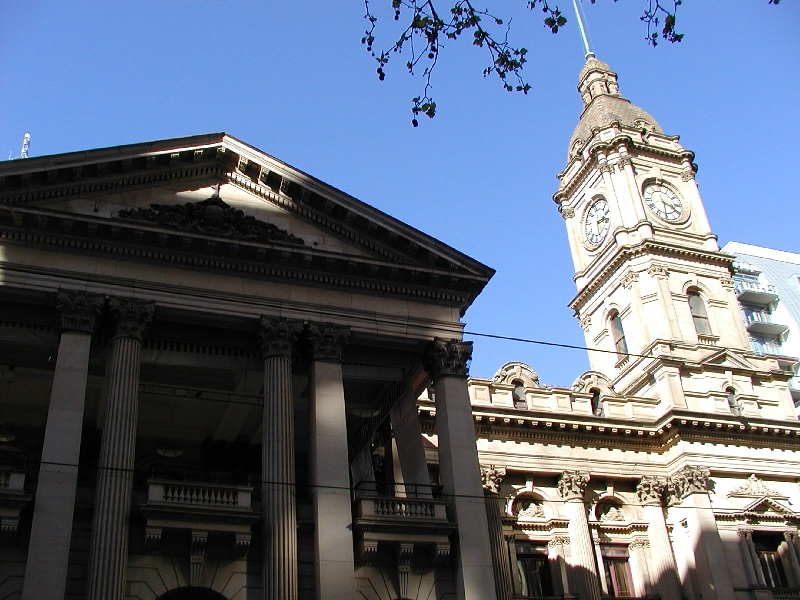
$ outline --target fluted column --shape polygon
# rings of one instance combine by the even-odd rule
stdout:
[[[125,585],[127,565],[127,555],[138,408],[138,392],[140,365],[139,357],[144,330],[152,319],[155,303],[125,298],[111,298],[109,304],[116,325],[108,368],[108,388],[99,462],[90,554],[87,599],[92,600],[122,600],[125,596]]]
[[[584,502],[584,493],[590,477],[587,473],[572,471],[565,471],[559,481],[558,486],[559,495],[565,501],[565,515],[569,519],[568,528],[572,553],[571,563],[576,592],[582,600],[600,600],[600,587],[597,570]]]
[[[440,477],[448,502],[449,514],[458,525],[458,534],[455,538],[456,596],[457,600],[492,600],[496,598],[495,575],[492,563],[489,529],[481,482],[473,418],[467,385],[468,365],[472,352],[472,343],[455,340],[437,339],[429,345],[422,362],[434,381]]]
[[[316,596],[318,600],[333,599],[352,600],[355,595],[354,563],[349,465],[344,389],[341,363],[343,350],[349,339],[349,328],[337,326],[330,323],[311,323],[309,327],[309,336],[312,348],[312,362],[310,376],[310,417],[311,441],[310,456],[312,501],[315,519],[315,558]]]
[[[662,507],[662,499],[666,484],[663,480],[650,476],[644,476],[637,486],[637,496],[642,506],[644,519],[648,524],[648,535],[650,543],[651,561],[649,567],[655,590],[663,599],[676,598],[683,596],[677,572],[677,568]]]
[[[264,397],[262,447],[263,588],[265,600],[296,600],[298,592],[294,428],[291,355],[294,343],[302,330],[302,322],[283,319],[273,319],[261,316],[258,338],[264,362]]]
[[[729,575],[729,563],[719,534],[710,500],[708,487],[710,478],[709,469],[702,467],[686,466],[679,472],[667,479],[667,489],[671,499],[670,513],[674,513],[675,522],[685,522],[690,546],[692,550],[695,566],[694,573],[695,595],[706,600],[733,600],[735,596],[731,579]]]
[[[102,310],[104,298],[79,292],[59,290],[57,297],[57,309],[61,334],[48,412],[22,596],[23,600],[61,600],[64,596],[71,538],[88,370],[91,337],[96,317]]]
[[[503,532],[501,509],[502,500],[499,496],[500,484],[506,473],[506,469],[492,466],[481,469],[490,537],[492,557],[496,579],[497,600],[511,600],[513,593],[513,585],[511,575],[511,566],[509,558],[508,545]]]

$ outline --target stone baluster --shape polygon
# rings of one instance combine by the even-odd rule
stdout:
[[[342,367],[342,353],[349,339],[349,328],[327,323],[311,323],[308,329],[312,352],[312,362],[310,372],[310,479],[316,528],[314,532],[316,599],[323,600],[323,589],[326,598],[350,600],[355,596],[354,563],[348,446]]]
[[[48,412],[22,596],[23,600],[60,600],[64,597],[72,530],[83,419],[92,331],[104,303],[102,296],[59,290],[57,297],[57,310],[61,333]]]
[[[110,298],[108,304],[115,322],[115,329],[108,368],[108,388],[99,462],[95,504],[90,551],[87,598],[91,600],[122,600],[125,596],[125,582],[127,566],[127,550],[131,504],[138,408],[138,392],[140,365],[139,358],[144,330],[152,320],[155,304],[127,298]]]
[[[682,594],[676,565],[662,506],[662,499],[666,484],[663,480],[650,476],[644,476],[637,485],[637,496],[642,506],[644,520],[648,523],[648,534],[651,552],[651,562],[649,567],[656,591],[663,599],[672,598],[680,598]]]
[[[569,520],[568,528],[572,551],[571,562],[576,593],[584,600],[600,600],[600,589],[596,563],[593,551],[593,543],[590,535],[586,510],[584,503],[584,493],[590,477],[587,473],[572,471],[565,471],[559,481],[558,486],[559,495],[565,503],[565,514]]]
[[[456,599],[492,600],[496,598],[495,575],[492,563],[490,537],[479,467],[473,418],[467,385],[468,365],[472,352],[472,343],[437,338],[429,345],[422,362],[434,381],[440,477],[448,502],[449,513],[458,525],[456,556]]]
[[[291,357],[294,343],[302,330],[302,322],[283,319],[274,319],[262,316],[258,334],[258,340],[264,363],[264,395],[262,449],[263,579],[264,598],[271,600],[296,600],[298,592],[294,428]]]

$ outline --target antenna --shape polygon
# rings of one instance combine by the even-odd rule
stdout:
[[[583,43],[585,51],[585,58],[587,59],[596,57],[592,51],[591,51],[585,30],[582,18],[578,7],[577,0],[573,0],[573,4],[577,19],[579,28]]]
[[[23,160],[28,158],[28,151],[29,149],[31,136],[30,133],[25,133],[23,139],[20,156]]]

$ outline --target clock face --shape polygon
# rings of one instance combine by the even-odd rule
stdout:
[[[609,229],[609,208],[606,200],[601,198],[597,200],[591,205],[587,211],[585,219],[585,228],[586,238],[589,243],[593,245],[597,245],[601,243],[605,237]]]
[[[684,213],[684,208],[680,198],[672,189],[658,184],[649,184],[644,187],[643,193],[643,197],[646,203],[655,214],[666,221],[676,221],[680,219]]]

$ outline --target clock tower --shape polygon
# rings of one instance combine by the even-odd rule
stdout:
[[[695,180],[694,154],[682,147],[677,136],[667,135],[653,116],[621,96],[615,72],[589,52],[577,85],[584,105],[580,119],[570,141],[566,168],[559,174],[560,186],[554,197],[565,222],[575,269],[576,295],[570,304],[585,334],[592,370],[609,378],[616,393],[657,399],[664,409],[677,408],[709,412],[758,409],[763,378],[752,373],[768,371],[780,380],[783,366],[752,353],[734,290],[730,267],[733,257],[721,252],[709,224]],[[781,408],[776,412],[794,413],[788,393],[772,394]]]

